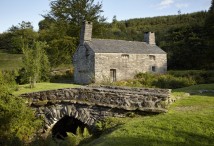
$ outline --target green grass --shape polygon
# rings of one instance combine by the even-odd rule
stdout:
[[[79,85],[71,84],[54,83],[53,83],[37,83],[35,88],[30,88],[30,85],[29,84],[21,85],[18,86],[18,91],[13,92],[14,95],[19,95],[25,93],[35,92],[40,91],[50,90],[64,88],[70,88],[79,87]]]
[[[22,54],[10,54],[2,50],[0,50],[0,70],[8,70],[19,69],[21,67],[22,63]]]
[[[110,122],[108,123],[107,128],[99,138],[91,140],[86,143],[83,141],[80,145],[84,146],[144,146],[142,145],[149,146],[187,146],[201,146],[203,145],[210,146],[214,145],[214,93],[206,94],[200,94],[188,96],[184,92],[196,92],[199,90],[214,90],[214,84],[204,84],[173,90],[173,95],[183,97],[180,98],[174,103],[169,107],[169,111],[168,113],[150,116],[137,116],[133,118],[115,118]],[[28,85],[23,85],[19,86],[19,91],[14,92],[14,94],[18,95],[23,93],[62,88],[67,88],[78,87],[78,85],[70,84],[48,83],[37,83],[36,88],[30,89]],[[119,123],[120,126],[114,127]]]
[[[214,84],[202,84],[198,85],[187,87],[182,88],[173,90],[173,91],[178,92],[185,92],[189,93],[194,92],[198,92],[200,90],[214,90]]]
[[[214,145],[214,94],[207,96],[202,94],[198,95],[185,96],[185,95],[170,106],[168,113],[158,115],[130,118],[125,118],[124,121],[126,121],[124,125],[119,126],[114,130],[110,133],[101,135],[101,137],[83,145],[88,146],[152,146],[184,146],[188,145],[191,146]],[[183,92],[200,90],[205,89],[209,90],[213,89],[213,83],[208,85],[203,85],[193,86],[185,88],[180,89],[173,93],[175,96],[183,94]]]

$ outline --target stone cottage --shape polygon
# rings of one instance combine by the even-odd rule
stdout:
[[[85,21],[82,26],[80,37],[80,43],[73,57],[74,73],[74,79],[75,83],[82,84],[88,84],[94,82],[111,81],[111,82],[133,78],[137,73],[142,72],[165,73],[167,70],[167,54],[163,50],[156,46],[155,39],[155,34],[152,32],[148,32],[144,34],[144,42],[130,41],[121,40],[103,39],[96,39],[92,38],[92,22]]]

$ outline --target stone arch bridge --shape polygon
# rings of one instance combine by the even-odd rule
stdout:
[[[53,127],[55,123],[65,116],[71,116],[90,126],[94,124],[97,121],[105,117],[123,117],[129,112],[149,112],[156,113],[167,112],[167,106],[170,102],[170,96],[171,90],[167,89],[160,89],[138,88],[119,87],[105,86],[83,86],[85,87],[73,88],[69,88],[52,90],[37,92],[22,94],[21,97],[27,98],[30,106],[36,110],[36,115],[44,118],[45,125],[44,129],[45,131]]]

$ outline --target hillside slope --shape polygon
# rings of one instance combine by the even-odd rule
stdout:
[[[5,51],[1,50],[0,51],[0,70],[8,70],[19,69],[21,67],[22,63],[22,54],[10,54]]]

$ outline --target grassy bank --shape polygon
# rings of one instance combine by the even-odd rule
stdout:
[[[119,126],[110,132],[101,136],[97,139],[86,144],[81,145],[88,146],[143,146],[160,145],[165,146],[190,145],[198,146],[207,145],[214,145],[214,93],[206,94],[201,94],[199,93],[196,95],[187,96],[184,92],[193,91],[197,91],[203,89],[210,90],[214,90],[214,84],[205,85],[193,86],[177,90],[174,90],[174,95],[181,95],[183,96],[170,106],[169,113],[152,116],[130,118],[122,119],[127,122],[123,125]]]
[[[144,146],[142,145],[149,146],[176,146],[180,145],[195,146],[201,146],[203,145],[210,146],[214,145],[214,94],[213,92],[214,88],[214,84],[203,84],[184,88],[173,90],[173,96],[179,96],[176,102],[170,105],[168,113],[161,114],[157,115],[147,116],[136,116],[132,118],[129,117],[125,118],[113,118],[106,124],[103,132],[99,138],[82,141],[80,145],[84,146]],[[19,91],[15,92],[14,94],[19,94],[29,92],[62,88],[68,88],[77,87],[78,85],[69,84],[43,83],[38,83],[35,89],[29,89],[29,85],[24,85],[19,87]],[[206,93],[200,93],[201,90],[206,90]],[[184,93],[192,93],[195,95],[189,95]],[[120,126],[114,126],[118,124]]]
[[[10,54],[2,50],[0,50],[0,70],[8,70],[19,69],[21,67],[22,63],[22,54]]]
[[[15,95],[19,95],[25,93],[35,92],[40,91],[50,90],[64,88],[72,88],[77,87],[80,85],[71,84],[55,83],[48,83],[44,82],[46,83],[37,83],[35,88],[30,88],[30,85],[29,84],[21,85],[18,86],[18,90],[12,93]]]

